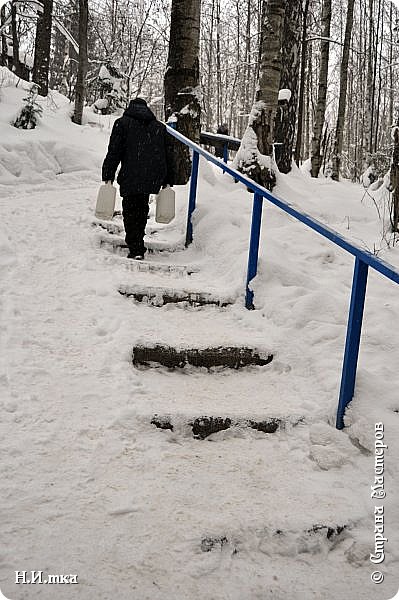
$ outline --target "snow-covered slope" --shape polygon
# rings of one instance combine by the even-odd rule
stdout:
[[[396,499],[398,468],[398,348],[393,331],[398,318],[397,288],[376,274],[370,274],[357,386],[344,433],[333,429],[354,260],[274,207],[265,205],[258,279],[255,283],[257,311],[245,311],[243,297],[252,199],[245,189],[201,162],[198,201],[194,222],[194,243],[187,250],[149,255],[148,263],[180,266],[177,271],[140,271],[108,242],[116,238],[94,224],[94,203],[111,121],[78,127],[68,121],[69,103],[54,93],[56,107],[44,100],[44,120],[35,131],[18,131],[9,124],[25,92],[2,84],[0,108],[0,298],[1,518],[0,589],[9,598],[81,598],[85,600],[121,598],[191,600],[319,599],[386,600],[398,590],[399,518]],[[370,248],[382,240],[374,203],[362,201],[363,189],[347,182],[313,181],[300,171],[280,178],[275,192]],[[141,369],[131,365],[132,346],[156,341],[185,348],[245,344],[273,352],[274,360],[269,365],[236,371]],[[386,581],[379,585],[371,583],[375,504],[382,504],[369,496],[374,477],[374,422],[384,422],[387,446],[385,471],[386,557],[380,568]],[[121,296],[117,290],[128,285],[155,286],[225,295],[235,301],[228,307],[149,306]],[[180,243],[184,238],[188,186],[177,189],[177,218],[169,226],[156,225],[151,212],[146,243]],[[46,574],[78,574],[79,585],[15,585],[16,570],[42,570]],[[201,440],[192,438],[192,422],[203,416],[229,418],[239,424]],[[242,425],[247,420],[269,419],[280,419],[285,426],[270,435]],[[174,430],[159,428],[151,423],[155,416],[168,419]],[[398,264],[398,250],[386,249],[383,258]],[[182,265],[194,267],[192,275],[186,275]],[[121,220],[114,219],[115,231],[120,231]]]

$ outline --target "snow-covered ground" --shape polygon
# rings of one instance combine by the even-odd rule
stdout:
[[[395,332],[399,316],[396,286],[370,271],[356,392],[342,433],[334,428],[354,258],[271,205],[265,203],[258,277],[254,285],[257,311],[245,311],[243,299],[252,199],[242,186],[201,161],[197,211],[194,220],[194,242],[188,250],[149,255],[148,262],[195,267],[195,272],[138,272],[134,263],[99,241],[116,238],[94,224],[94,205],[112,120],[86,111],[86,125],[80,127],[69,122],[70,104],[58,93],[43,101],[44,116],[37,130],[21,131],[9,126],[25,94],[5,69],[0,69],[0,306],[1,512],[0,589],[8,599],[55,598],[165,600],[268,600],[336,600],[388,600],[398,591],[399,541],[398,481],[399,353]],[[278,177],[277,194],[398,266],[399,249],[386,247],[376,206],[383,215],[383,192],[371,199],[359,185],[312,179],[300,170]],[[185,369],[181,372],[133,367],[131,357],[134,344],[157,342],[183,347],[248,345],[274,353],[270,365],[237,371]],[[118,288],[135,285],[207,292],[234,300],[226,308],[139,304],[119,294]],[[280,418],[287,426],[271,435],[238,425],[202,440],[194,439],[188,423],[201,416],[229,417],[233,420]],[[181,243],[184,238],[188,186],[177,188],[177,217],[169,226],[155,224],[152,205],[147,243]],[[385,500],[372,499],[370,486],[374,483],[374,423],[385,424]],[[15,570],[78,575],[78,585],[15,585]],[[379,566],[369,562],[374,548],[374,506],[385,506],[385,561]],[[173,422],[173,431],[159,429],[150,423],[155,414]],[[379,569],[386,580],[377,586],[369,577]]]

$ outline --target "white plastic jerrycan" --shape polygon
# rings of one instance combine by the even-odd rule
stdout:
[[[156,209],[155,222],[167,224],[175,217],[175,191],[169,186],[164,187],[166,188],[160,190],[160,191],[156,197]]]
[[[112,219],[114,213],[116,193],[116,189],[110,181],[100,186],[98,193],[96,207],[95,212],[95,216],[100,219],[108,220]]]

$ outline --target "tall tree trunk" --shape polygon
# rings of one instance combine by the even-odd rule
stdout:
[[[12,61],[13,65],[13,70],[18,77],[22,76],[20,63],[19,58],[19,43],[17,21],[17,10],[16,5],[13,1],[11,4],[11,20],[12,42],[13,57]]]
[[[305,133],[303,145],[303,154],[306,159],[311,156],[311,131],[314,120],[314,109],[312,100],[313,78],[312,63],[313,65],[313,47],[311,43],[307,45],[307,63],[306,86],[306,100],[305,104],[306,108],[305,119]]]
[[[389,126],[392,126],[393,122],[394,114],[394,89],[393,84],[394,80],[393,57],[394,32],[393,30],[394,26],[393,17],[393,4],[391,1],[390,6],[389,20],[390,26],[389,53]]]
[[[48,93],[48,84],[50,57],[51,34],[52,20],[53,0],[42,0],[43,10],[42,14],[38,13],[38,17],[36,29],[35,50],[33,72],[33,80],[39,87],[39,94],[45,97]]]
[[[70,61],[69,56],[70,48],[70,43],[67,38],[64,42],[63,62],[62,69],[62,78],[59,91],[62,95],[69,96],[69,75]]]
[[[365,156],[363,168],[365,170],[370,165],[372,150],[372,127],[373,123],[374,101],[373,76],[373,0],[369,0],[369,6],[368,25],[369,29],[368,34],[369,35],[367,51],[367,100],[365,126]]]
[[[272,164],[275,116],[278,104],[278,96],[281,73],[281,58],[282,38],[286,5],[286,0],[264,0],[262,7],[262,20],[260,50],[260,61],[258,85],[247,128],[242,139],[241,145],[235,158],[235,164],[239,170],[269,190],[273,189],[276,179]]]
[[[222,122],[223,118],[222,113],[222,93],[221,91],[222,87],[221,64],[220,32],[220,0],[216,0],[216,27],[217,25],[216,34],[216,57],[217,79],[217,125],[219,126]]]
[[[382,74],[382,58],[384,50],[383,48],[384,36],[384,9],[381,10],[381,5],[380,3],[378,16],[377,35],[375,50],[375,65],[374,88],[376,92],[376,87],[377,70],[378,72],[378,90],[376,96],[376,105],[374,113],[374,142],[373,147],[376,152],[379,147],[380,110],[381,108]],[[381,112],[384,116],[385,111]],[[378,52],[378,46],[380,47]]]
[[[177,130],[187,137],[199,143],[200,131],[200,118],[201,110],[199,96],[199,51],[200,29],[200,0],[172,0],[170,37],[169,42],[168,64],[164,79],[165,103],[165,116],[168,121],[173,114]],[[179,185],[184,184],[189,180],[191,169],[191,162],[188,147],[174,140],[173,147],[173,156],[175,183]]]
[[[324,124],[326,107],[327,85],[329,57],[329,44],[331,20],[331,0],[323,0],[322,19],[322,34],[320,64],[316,113],[312,142],[311,163],[312,167],[311,172],[312,177],[318,177],[322,161],[322,157],[320,152],[322,133]]]
[[[86,87],[86,78],[88,67],[87,37],[88,25],[88,0],[79,0],[79,57],[77,78],[75,90],[75,103],[74,114],[72,120],[76,123],[82,125],[82,120],[83,110]]]
[[[347,88],[349,55],[353,23],[354,0],[348,0],[347,16],[344,43],[341,66],[340,77],[340,82],[339,101],[337,121],[335,134],[333,155],[332,164],[332,178],[337,181],[339,180],[340,167],[341,161],[341,155],[343,143],[343,133],[345,118]]]
[[[213,96],[212,91],[213,86],[212,85],[213,77],[212,79],[213,59],[213,40],[214,18],[215,0],[212,0],[211,10],[210,25],[209,43],[207,51],[207,67],[208,71],[207,76],[207,85],[206,108],[206,128],[209,132],[213,121],[213,114],[211,101]]]
[[[391,226],[393,232],[399,232],[399,120],[397,120],[396,126],[393,131],[393,152],[390,173],[390,182],[389,189],[392,193],[391,215]]]
[[[289,100],[280,102],[277,114],[275,129],[275,140],[278,144],[276,148],[276,162],[279,169],[282,173],[287,173],[291,170],[292,164],[294,142],[298,100],[298,87],[300,60],[300,47],[302,4],[302,0],[287,0],[283,34],[282,55],[282,67],[280,83],[280,89],[289,89],[291,93]]]
[[[244,78],[245,84],[243,92],[244,92],[244,98],[243,107],[245,113],[248,110],[252,103],[253,99],[252,95],[251,78],[251,11],[251,0],[247,0],[246,28],[245,41],[245,51]]]
[[[298,114],[297,137],[294,157],[297,165],[299,165],[301,158],[303,125],[304,117],[304,107],[305,85],[306,62],[307,52],[307,24],[309,4],[309,0],[305,0],[305,4],[303,12],[302,40],[301,43],[301,68],[298,107]]]
[[[4,30],[2,30],[1,37],[1,43],[0,66],[8,66],[8,48],[6,35]],[[3,5],[0,10],[0,27],[4,26],[6,19],[6,7],[7,6]]]

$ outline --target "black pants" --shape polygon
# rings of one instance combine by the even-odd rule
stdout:
[[[125,232],[125,240],[132,254],[137,255],[144,255],[145,250],[143,238],[144,238],[149,208],[148,204],[149,200],[149,194],[134,194],[122,198],[123,217]]]

